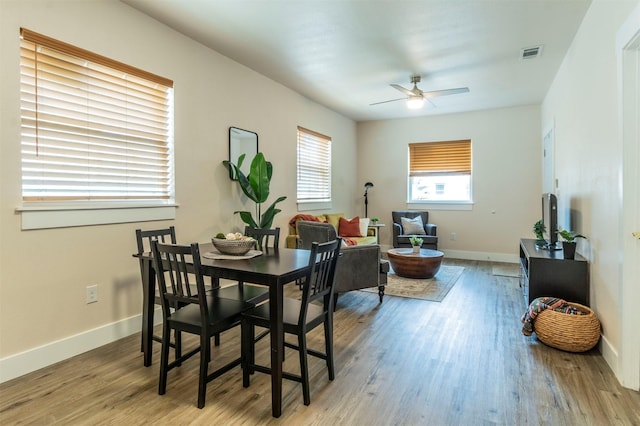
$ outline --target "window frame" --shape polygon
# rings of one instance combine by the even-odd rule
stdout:
[[[34,229],[171,219],[175,219],[175,192],[173,126],[173,81],[21,27],[20,34],[21,140],[21,184],[22,204],[15,210],[22,215],[22,229]],[[155,187],[162,188],[162,192],[156,192],[144,197],[144,189],[135,196],[55,196],[43,194],[36,196],[25,187],[25,179],[33,179],[25,165],[32,161],[41,164],[42,175],[36,181],[55,183],[55,174],[77,166],[64,164],[49,174],[45,159],[37,159],[39,141],[52,141],[51,146],[71,146],[70,142],[60,137],[66,130],[69,114],[75,113],[64,104],[71,95],[71,90],[65,91],[62,83],[67,76],[80,77],[96,72],[95,68],[117,73],[115,77],[107,75],[117,85],[129,80],[128,87],[134,80],[143,87],[150,87],[152,91],[139,96],[143,103],[158,92],[165,94],[158,98],[164,108],[157,130],[155,124],[148,128],[159,135],[150,153],[163,151],[159,166],[154,166],[160,173],[153,172],[146,178]],[[114,157],[122,147],[135,146],[134,130],[128,123],[134,119],[148,120],[148,112],[140,113],[129,107],[130,96],[128,88],[124,101],[126,108],[120,107],[120,117],[125,117],[127,125],[123,126],[113,122],[115,127],[104,140],[106,146],[98,156]],[[38,97],[39,75],[47,67],[51,68],[40,55],[46,55],[46,60],[59,60],[56,64],[64,77],[54,74],[49,79],[51,87],[59,90],[59,97],[49,98],[47,109],[63,117],[58,121],[45,122],[37,112],[45,109],[44,96]],[[120,167],[124,172],[114,171],[116,193],[124,193],[117,188],[129,188],[132,178],[128,177],[129,169]],[[96,128],[105,123],[88,121],[86,126],[77,126],[78,132],[73,138],[86,137],[90,142]],[[97,88],[101,90],[105,82],[99,78],[90,82],[97,82]],[[101,109],[108,114],[113,114],[114,107]],[[93,110],[87,108],[84,113],[88,118]],[[150,155],[145,153],[141,157],[144,161]],[[77,63],[83,63],[87,70],[82,69]],[[41,134],[53,135],[44,139]],[[71,183],[77,180],[67,176]],[[85,172],[88,177],[93,172]],[[114,161],[117,170],[118,161]],[[93,170],[90,165],[86,170]],[[138,186],[149,186],[145,183]],[[132,148],[124,148],[127,152]]]
[[[299,211],[332,208],[332,140],[329,136],[298,126],[297,131],[296,160],[296,200]],[[309,196],[301,197],[301,192],[313,192],[316,191],[321,192],[315,196]],[[314,150],[307,149],[303,151],[305,144],[314,144]],[[318,166],[313,169],[303,169],[311,165]]]

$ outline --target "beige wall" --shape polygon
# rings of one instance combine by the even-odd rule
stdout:
[[[472,139],[473,173],[473,208],[468,211],[436,210],[427,205],[425,209],[430,211],[429,221],[438,225],[439,245],[447,254],[467,258],[504,260],[518,257],[518,242],[521,237],[534,238],[531,227],[541,216],[541,147],[539,105],[512,108],[418,118],[365,122],[358,123],[359,183],[372,181],[375,185],[369,194],[369,216],[378,216],[387,225],[382,234],[382,244],[392,246],[391,211],[407,209],[408,143],[465,139]],[[456,233],[456,241],[449,240],[452,232]]]
[[[287,220],[296,213],[295,184],[296,126],[300,125],[333,137],[333,185],[341,190],[334,192],[334,209],[350,210],[355,177],[356,127],[355,123],[232,61],[175,32],[118,1],[57,1],[1,0],[0,5],[0,42],[2,57],[0,68],[0,89],[2,96],[0,127],[0,169],[2,173],[0,188],[0,360],[63,339],[139,315],[141,310],[140,275],[137,262],[131,256],[135,249],[134,229],[175,225],[180,242],[207,241],[214,233],[244,227],[233,210],[244,209],[238,189],[228,178],[221,162],[228,157],[228,127],[235,126],[258,132],[260,149],[274,165],[272,196],[286,195],[288,199],[280,205],[283,211],[275,219],[286,235]],[[21,217],[14,210],[21,205],[19,113],[19,30],[22,26],[172,79],[175,83],[175,138],[177,217],[175,221],[152,222],[28,231],[21,231]],[[99,303],[85,305],[85,286],[99,284]]]
[[[622,145],[620,131],[619,87],[616,45],[616,34],[631,12],[640,2],[634,1],[595,1],[588,11],[577,35],[542,105],[542,123],[555,122],[555,173],[559,183],[558,192],[559,226],[576,230],[588,236],[588,240],[579,242],[578,250],[590,260],[591,302],[603,325],[602,351],[612,369],[619,375],[618,360],[622,347],[621,334],[623,322],[631,320],[631,313],[624,314],[621,310],[624,295],[621,273],[622,252],[621,229],[621,209]]]

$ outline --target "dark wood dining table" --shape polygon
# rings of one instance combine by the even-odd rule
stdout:
[[[310,250],[281,248],[265,250],[261,255],[248,259],[210,259],[203,255],[213,250],[213,245],[209,243],[200,244],[201,259],[204,273],[212,278],[212,286],[218,286],[220,279],[234,280],[267,286],[269,290],[270,314],[272,323],[270,336],[271,352],[272,410],[273,417],[281,416],[282,394],[284,339],[283,316],[283,286],[305,276],[308,271],[309,256]],[[150,366],[152,361],[153,319],[155,304],[156,277],[150,252],[141,254],[134,254],[140,261],[143,284],[142,348],[144,356],[144,366]]]

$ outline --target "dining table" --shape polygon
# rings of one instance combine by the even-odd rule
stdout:
[[[203,274],[211,277],[212,287],[220,286],[220,279],[225,279],[267,286],[269,290],[269,301],[271,325],[270,340],[272,396],[272,417],[280,417],[282,409],[283,357],[284,353],[283,302],[284,285],[303,278],[308,273],[310,251],[302,249],[276,248],[265,249],[260,255],[247,259],[213,259],[205,255],[215,250],[212,243],[200,243],[200,249]],[[156,276],[153,266],[153,259],[150,252],[132,255],[139,259],[143,284],[142,350],[145,366],[150,366],[152,361],[152,352],[156,283]]]

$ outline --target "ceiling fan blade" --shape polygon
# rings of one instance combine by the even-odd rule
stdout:
[[[414,96],[417,94],[410,90],[396,84],[391,84],[392,87],[398,90],[408,96]]]
[[[375,105],[386,103],[398,101],[402,100],[406,100],[408,98],[404,97],[402,98],[396,99],[384,101],[373,103],[370,104],[370,106]]]
[[[461,88],[457,88],[440,90],[432,91],[427,92],[427,91],[423,92],[423,97],[428,98],[436,97],[450,95],[465,93],[469,92],[469,88],[467,87],[463,87]]]

